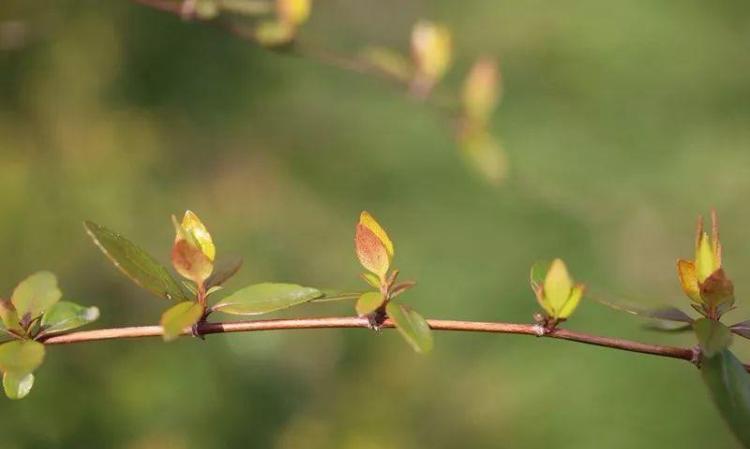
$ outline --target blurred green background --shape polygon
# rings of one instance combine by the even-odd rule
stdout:
[[[736,285],[740,308],[727,317],[731,323],[750,316],[743,302],[750,276],[750,240],[746,238],[750,214],[750,3],[743,1],[546,2],[542,1],[405,2],[401,1],[318,1],[301,40],[341,52],[353,52],[370,43],[406,49],[411,25],[421,17],[443,22],[455,32],[456,62],[443,85],[456,88],[473,59],[485,53],[500,56],[506,94],[492,125],[507,150],[509,177],[496,189],[469,170],[453,143],[451,129],[428,107],[381,82],[300,58],[261,50],[209,27],[184,22],[125,1],[62,0],[54,2],[5,1],[0,8],[0,259],[2,295],[9,295],[16,282],[37,269],[58,272],[66,298],[101,307],[100,327],[154,323],[168,304],[133,286],[102,257],[83,232],[81,221],[89,218],[122,232],[166,262],[174,233],[168,217],[191,207],[211,229],[220,254],[241,254],[247,263],[229,289],[260,281],[292,281],[320,287],[362,288],[351,238],[359,212],[367,208],[387,227],[397,247],[396,267],[420,284],[405,298],[428,317],[529,322],[537,306],[527,283],[527,268],[539,258],[565,257],[574,276],[605,296],[687,307],[676,278],[674,260],[691,256],[695,216],[715,206],[722,221],[725,264]],[[213,449],[218,448],[526,448],[737,447],[702,386],[699,372],[682,362],[530,337],[439,333],[431,356],[417,356],[392,332],[318,330],[211,336],[204,342],[186,338],[169,345],[157,340],[99,342],[51,349],[30,396],[22,402],[0,401],[2,449],[33,448]],[[693,345],[692,336],[649,333],[637,320],[587,300],[566,327],[587,332],[678,345]],[[307,306],[278,316],[352,314],[350,303]],[[748,341],[734,342],[742,358],[750,358]]]

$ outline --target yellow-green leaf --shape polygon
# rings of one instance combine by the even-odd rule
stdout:
[[[412,53],[417,70],[424,83],[432,84],[441,78],[447,70],[452,60],[452,40],[450,31],[446,27],[427,21],[421,20],[415,24],[412,31],[411,42]]]
[[[699,282],[703,282],[715,271],[719,268],[719,263],[714,251],[708,234],[704,232],[700,236],[696,250],[695,270]]]
[[[357,313],[359,317],[365,316],[375,311],[383,304],[384,300],[383,295],[379,292],[367,292],[360,296],[357,300],[355,308]]]
[[[23,333],[23,329],[18,322],[20,321],[14,307],[11,302],[6,300],[0,299],[0,318],[2,322],[3,328],[14,331],[17,333]]]
[[[0,345],[0,371],[6,372],[10,372],[21,375],[31,373],[39,367],[43,361],[45,352],[44,345],[38,342],[30,340],[15,340]]]
[[[416,352],[423,353],[427,353],[431,351],[433,347],[433,339],[431,330],[429,325],[423,317],[413,310],[406,306],[396,303],[389,303],[386,307],[386,313],[402,336]]]
[[[41,322],[42,329],[44,333],[49,333],[60,332],[77,328],[92,322],[99,318],[99,309],[96,307],[85,307],[71,302],[61,301],[52,306],[43,316]]]
[[[211,309],[221,312],[239,315],[255,315],[268,313],[284,309],[307,302],[323,296],[319,290],[294,284],[274,283],[260,283],[243,288],[223,299]]]
[[[568,273],[565,263],[560,259],[555,259],[550,266],[544,281],[544,296],[546,301],[555,312],[554,315],[558,315],[567,302],[571,294],[572,285],[572,281]]]
[[[566,319],[574,312],[581,300],[585,289],[584,285],[578,284],[572,288],[570,295],[567,301],[560,310],[558,314],[557,318]]]
[[[203,315],[204,309],[199,303],[190,301],[184,301],[173,306],[166,311],[162,315],[160,323],[163,329],[163,336],[165,341],[170,341],[180,336],[183,330],[197,323]]]
[[[362,273],[361,276],[365,281],[367,284],[374,288],[379,289],[380,287],[380,281],[379,277],[371,273]]]
[[[34,383],[34,376],[32,373],[22,374],[18,374],[10,372],[4,372],[2,381],[5,393],[8,398],[14,400],[21,399],[28,395],[32,388]]]
[[[42,271],[31,275],[19,283],[12,295],[11,301],[15,308],[16,312],[20,318],[27,316],[34,318],[40,315],[57,302],[62,297],[62,293],[58,287],[56,276],[52,272]]]
[[[212,263],[215,258],[216,250],[211,236],[204,224],[201,221],[196,214],[189,210],[185,212],[181,225],[182,230],[189,236],[191,244],[197,245],[202,252]],[[175,239],[179,239],[179,233]]]
[[[95,243],[117,268],[138,285],[150,291],[158,296],[179,301],[187,299],[187,296],[183,289],[167,270],[150,255],[124,237],[104,227],[91,222],[85,222],[85,228]]]

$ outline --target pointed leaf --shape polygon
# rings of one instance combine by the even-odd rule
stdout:
[[[255,315],[273,312],[307,302],[323,296],[319,290],[294,284],[274,283],[262,283],[249,286],[237,291],[219,302],[212,309],[221,312],[240,315]]]
[[[362,317],[367,315],[373,312],[379,308],[384,302],[384,298],[380,292],[367,292],[360,296],[356,304],[355,308],[358,316]]]
[[[243,264],[243,259],[238,256],[235,257],[223,258],[217,263],[211,276],[206,280],[205,285],[207,290],[217,286],[221,286],[235,275],[239,271]]]
[[[84,226],[94,242],[111,261],[122,272],[138,285],[150,291],[158,296],[179,301],[188,298],[183,289],[164,267],[151,256],[128,240],[116,233],[102,226],[87,221]]]
[[[15,400],[24,398],[32,389],[34,382],[34,375],[30,373],[26,374],[18,374],[10,372],[4,372],[2,381],[4,390],[7,397]]]
[[[62,294],[58,287],[56,276],[52,272],[43,271],[31,275],[19,283],[12,295],[11,301],[15,308],[17,315],[23,319],[26,315],[30,318],[35,318],[43,313],[61,298]]]
[[[429,353],[433,347],[433,339],[431,330],[429,325],[423,317],[413,310],[406,306],[395,303],[389,303],[386,307],[386,313],[402,336],[412,347],[416,352],[423,353]]]
[[[728,349],[723,349],[711,357],[705,357],[701,364],[701,371],[703,379],[707,386],[716,405],[732,431],[745,448],[750,448],[750,377],[742,364]]]
[[[693,328],[697,337],[703,353],[708,357],[712,357],[715,354],[727,348],[731,343],[731,333],[728,327],[717,321],[705,318],[701,318],[693,322]]]
[[[38,342],[30,340],[16,340],[0,345],[0,371],[13,373],[23,375],[32,372],[40,366],[44,358],[45,350],[44,345]]]
[[[15,332],[20,334],[24,332],[21,326],[20,327],[18,314],[16,313],[15,308],[11,302],[7,300],[0,299],[0,318],[4,329],[11,330]]]
[[[170,341],[176,339],[181,334],[183,330],[197,323],[203,315],[203,308],[199,303],[191,301],[184,301],[173,306],[166,311],[162,315],[160,323],[163,329],[163,337],[165,341]]]
[[[730,330],[734,333],[743,337],[750,339],[750,319],[730,326]]]
[[[86,307],[70,302],[62,301],[51,307],[42,317],[41,324],[44,333],[46,334],[74,329],[85,325],[98,319],[100,313],[98,307]]]

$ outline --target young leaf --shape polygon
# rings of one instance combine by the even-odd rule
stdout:
[[[707,357],[712,357],[717,353],[727,348],[731,343],[731,331],[724,325],[718,321],[702,318],[693,322],[693,328],[697,337],[703,353]]]
[[[239,290],[225,298],[211,308],[214,310],[235,315],[255,315],[267,313],[287,308],[313,300],[323,295],[319,290],[294,284],[272,283],[262,283],[249,286]]]
[[[24,398],[32,389],[34,382],[34,376],[32,373],[22,374],[18,374],[10,372],[4,372],[2,381],[4,390],[7,397],[15,400]]]
[[[213,271],[213,262],[207,255],[203,253],[200,247],[192,245],[187,239],[180,239],[174,243],[172,251],[172,262],[175,269],[180,275],[194,282],[198,285],[203,284]]]
[[[360,223],[356,226],[355,243],[356,253],[361,264],[364,268],[382,278],[384,277],[388,270],[390,265],[390,256],[385,245],[371,229]]]
[[[20,334],[24,331],[19,322],[19,318],[15,308],[10,301],[0,299],[0,320],[2,321],[2,325],[4,329],[11,330],[15,332]]]
[[[593,297],[596,301],[615,310],[622,311],[637,316],[659,320],[672,321],[684,323],[692,323],[693,319],[678,308],[670,306],[663,306],[651,309],[645,308],[632,304],[626,304],[621,302],[615,303],[597,297]]]
[[[71,302],[63,301],[55,304],[44,314],[41,321],[42,331],[46,333],[60,332],[80,327],[96,320],[99,316],[99,309],[96,307],[85,307]]]
[[[34,318],[40,315],[57,302],[61,298],[62,294],[58,287],[56,276],[52,273],[46,271],[42,271],[31,275],[19,283],[12,295],[11,301],[15,308],[17,315],[23,319],[26,315],[30,318]]]
[[[206,290],[222,285],[235,275],[239,271],[243,263],[243,259],[238,256],[237,257],[223,258],[218,262],[211,276],[206,280],[205,285]]]
[[[716,405],[732,431],[745,448],[750,448],[750,377],[742,364],[728,349],[723,349],[711,357],[704,357],[701,366],[702,377],[708,388]]]
[[[44,345],[38,342],[30,340],[16,340],[0,345],[0,370],[4,372],[10,372],[21,375],[30,373],[40,366],[44,358],[45,350]]]
[[[163,329],[163,336],[165,341],[171,341],[178,337],[184,329],[193,325],[198,322],[203,315],[204,310],[200,303],[190,301],[185,301],[177,304],[165,311],[161,318],[160,323]]]
[[[362,295],[358,298],[355,308],[358,316],[362,317],[367,315],[375,311],[383,304],[384,300],[383,295],[379,292],[367,292]]]
[[[417,353],[429,353],[433,347],[433,339],[431,330],[425,319],[419,314],[408,307],[397,303],[389,303],[386,307],[386,313],[402,336],[412,347]]]
[[[187,296],[180,284],[171,276],[164,266],[158,263],[155,259],[140,248],[122,236],[106,228],[88,221],[83,224],[95,243],[117,268],[138,285],[150,291],[158,296],[179,301],[187,299]]]

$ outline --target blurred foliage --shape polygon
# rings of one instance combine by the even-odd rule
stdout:
[[[750,282],[750,241],[744,236],[750,213],[744,202],[750,192],[750,61],[747,57],[750,6],[746,1],[625,3],[512,1],[409,3],[391,1],[317,2],[299,37],[322,47],[354,53],[374,42],[407,52],[412,23],[425,17],[451,28],[456,66],[441,83],[459,90],[472,61],[482,55],[499,55],[503,74],[503,102],[488,126],[502,137],[511,168],[501,188],[491,188],[464,167],[449,130],[428,108],[370,78],[256,48],[214,29],[176,19],[126,2],[63,1],[50,3],[11,0],[0,7],[0,203],[4,293],[29,273],[44,268],[58,273],[65,294],[101,308],[101,325],[154,323],[163,306],[109,268],[81,230],[82,219],[112,224],[167,264],[172,236],[167,215],[194,207],[216,236],[216,244],[246,257],[234,285],[287,280],[324,287],[360,288],[358,264],[352,250],[353,217],[364,208],[375,212],[399,245],[399,267],[420,282],[403,300],[431,317],[531,321],[534,301],[526,283],[527,269],[537,258],[563,257],[591,290],[641,299],[644,305],[686,304],[673,270],[676,257],[690,257],[690,222],[697,212],[716,207],[723,219],[724,261],[737,288],[738,308],[727,320],[748,316],[741,294]],[[205,341],[115,341],[50,349],[33,391],[22,403],[2,402],[3,448],[222,448],[248,445],[279,448],[546,447],[552,440],[559,448],[642,447],[733,447],[735,443],[701,385],[701,374],[678,362],[526,337],[439,334],[432,355],[418,358],[394,333],[339,330],[212,336]],[[650,334],[634,320],[584,300],[566,328],[679,345],[693,344],[694,336]],[[352,313],[348,304],[304,305],[301,314]],[[732,347],[742,360],[750,356],[744,339]]]

